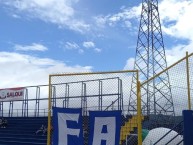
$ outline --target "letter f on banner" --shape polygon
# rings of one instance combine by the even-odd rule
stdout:
[[[53,145],[81,145],[83,144],[83,140],[82,119],[81,113],[82,111],[81,109],[77,109],[61,108],[53,107],[53,111],[54,127],[54,132]]]
[[[120,136],[121,118],[121,111],[90,111],[89,114],[90,132],[89,141],[89,145],[117,145],[119,144]]]

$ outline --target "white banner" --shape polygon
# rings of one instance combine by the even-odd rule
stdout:
[[[19,100],[23,100],[24,96],[24,92],[25,88],[10,88],[8,89],[0,89],[0,101],[10,101]]]

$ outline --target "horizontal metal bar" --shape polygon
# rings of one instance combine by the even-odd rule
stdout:
[[[105,80],[114,79],[119,79],[119,77],[112,77],[108,78],[99,79],[91,80],[87,80],[74,82],[62,83],[54,83],[50,85],[56,85],[69,84],[77,83],[84,82],[82,83],[86,82],[97,81]],[[17,87],[18,88],[32,88],[35,87],[33,88],[38,87],[36,88],[42,87],[44,87],[48,86],[46,87],[50,86],[48,84],[46,85],[41,85],[35,86],[31,86]],[[3,88],[6,89],[10,89],[8,88]]]
[[[82,75],[91,75],[102,74],[106,74],[121,73],[125,73],[136,72],[139,70],[124,70],[120,71],[111,71],[107,72],[109,71],[105,72],[91,72],[77,73],[73,73],[59,74],[54,74],[50,75],[50,77],[57,76],[67,76]]]
[[[113,94],[102,94],[102,96],[112,96],[117,95],[115,96],[120,95],[122,94],[118,93],[115,93]],[[83,97],[97,97],[101,95],[99,95],[86,95]],[[84,96],[72,96],[68,97],[69,99],[72,98],[81,98]],[[64,99],[67,97],[58,97],[56,98],[50,98],[53,99]],[[37,100],[38,99],[27,99],[26,101],[32,101]],[[48,100],[48,98],[41,98],[39,99],[38,100]],[[20,101],[24,101],[25,100],[14,100],[14,102]],[[10,100],[8,101],[1,101],[4,102],[10,102]]]

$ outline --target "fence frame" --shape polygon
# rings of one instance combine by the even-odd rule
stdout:
[[[51,125],[51,112],[52,106],[51,102],[52,94],[52,77],[71,76],[89,75],[104,74],[127,73],[136,73],[137,79],[136,78],[137,92],[137,110],[137,119],[138,141],[138,145],[142,145],[142,121],[141,116],[142,118],[141,109],[141,100],[140,85],[141,87],[139,80],[139,71],[137,70],[124,70],[120,71],[115,71],[99,72],[94,72],[78,73],[74,73],[58,74],[53,74],[49,75],[49,81],[48,104],[48,117],[47,140],[47,145],[50,145],[51,143],[51,131],[50,133]]]
[[[186,62],[186,66],[187,80],[187,84],[188,100],[188,107],[190,111],[191,107],[191,101],[190,86],[190,81],[189,66],[189,57],[193,56],[193,53],[189,54],[187,53],[189,52],[186,52],[186,56],[182,58],[176,62],[160,72],[155,75],[149,79],[141,83],[141,87],[140,88],[144,85],[151,81],[157,77],[159,76],[166,71],[167,71],[175,66],[181,62],[185,60]],[[142,105],[141,107],[143,107]]]
[[[187,95],[188,103],[187,101],[188,105],[188,110],[191,111],[191,95],[190,91],[191,93],[190,89],[191,91],[190,82],[190,72],[189,67],[190,69],[189,63],[189,59],[192,55],[193,57],[193,53],[188,54],[188,52],[186,52],[186,56],[182,58],[168,67],[164,70],[163,70],[154,76],[147,80],[141,83],[141,87],[140,88],[144,85],[150,81],[154,79],[166,71],[167,71],[180,63],[185,60],[186,62],[186,77],[187,75],[186,80],[187,78],[186,82],[187,80]],[[156,144],[165,137],[168,133],[172,131],[172,129],[167,133],[155,143],[153,144]],[[174,128],[180,124],[184,123],[184,121],[180,122],[178,125],[177,124]],[[182,141],[178,143],[178,144],[182,142],[183,140]],[[143,107],[142,105],[141,108]],[[169,143],[171,140],[168,142]],[[185,112],[184,110],[183,112]],[[186,112],[188,112],[187,110]]]

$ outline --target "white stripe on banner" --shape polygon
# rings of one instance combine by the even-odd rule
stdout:
[[[59,137],[59,142],[58,140],[59,144],[57,145],[68,145],[68,140],[67,136],[70,135],[74,135],[78,137],[79,137],[80,131],[80,129],[72,129],[67,127],[67,121],[76,121],[78,124],[78,121],[80,114],[76,114],[62,113],[58,113],[58,121]]]

